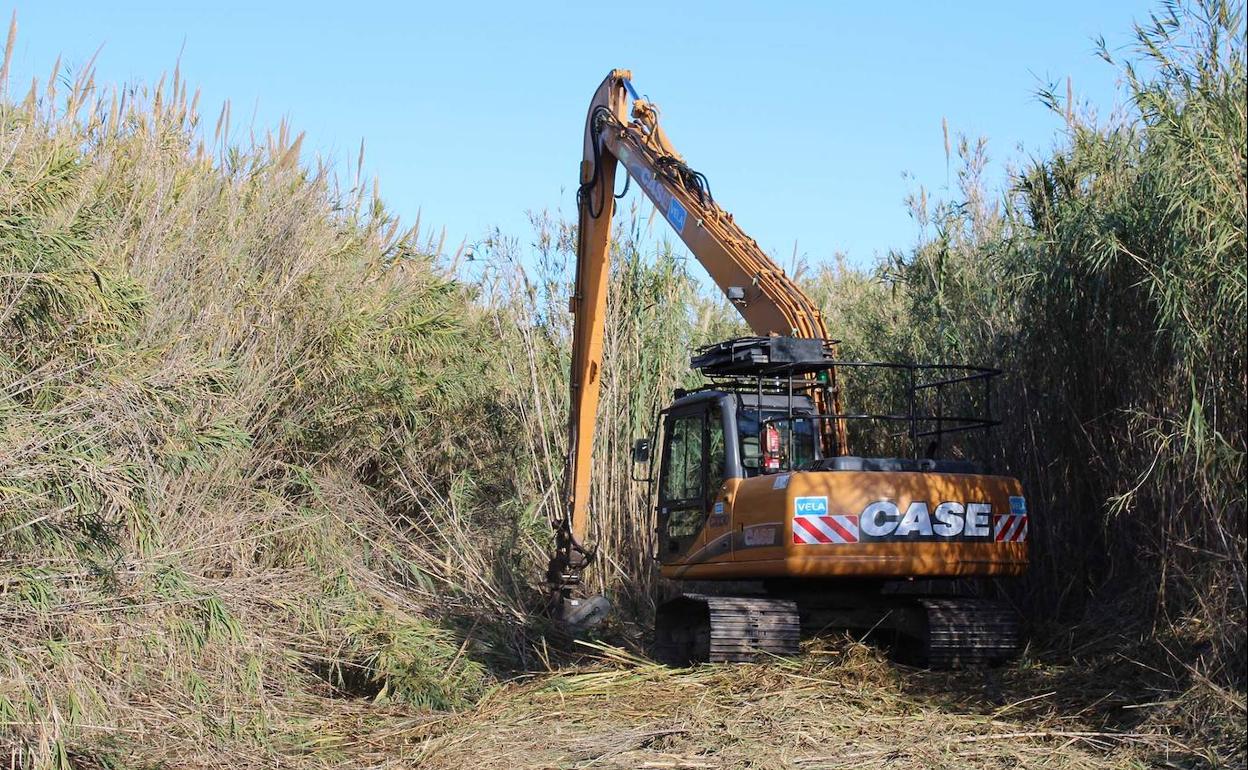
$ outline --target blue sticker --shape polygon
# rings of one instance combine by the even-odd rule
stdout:
[[[673,197],[669,205],[667,213],[667,218],[679,235],[683,231],[687,217],[687,210]]]
[[[1011,513],[1017,515],[1025,515],[1027,512],[1026,502],[1024,497],[1020,496],[1011,496],[1009,499]]]
[[[667,183],[652,170],[644,167],[627,148],[621,148],[618,158],[624,164],[627,171],[638,183],[678,233],[682,233],[686,223],[688,214],[686,209],[673,195],[667,187]]]
[[[827,497],[822,496],[818,497],[796,497],[794,503],[794,509],[795,515],[802,516],[826,516],[828,513],[828,501]]]
[[[724,502],[715,502],[713,509],[713,514],[724,514]]]

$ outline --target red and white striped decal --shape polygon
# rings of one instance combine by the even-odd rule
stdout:
[[[994,515],[994,533],[996,542],[1026,542],[1028,530],[1028,515],[1011,513]]]
[[[859,515],[835,515],[813,516],[796,515],[793,519],[793,544],[840,544],[857,543],[859,539]]]

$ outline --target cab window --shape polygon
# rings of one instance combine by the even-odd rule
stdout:
[[[726,473],[726,442],[721,409],[715,405],[710,411],[707,426],[707,434],[708,490],[712,496],[717,496],[724,481]]]
[[[704,498],[702,465],[703,455],[703,414],[696,414],[677,417],[672,421],[669,436],[668,455],[662,489],[664,501],[680,501]]]
[[[790,420],[786,420],[787,412],[782,410],[763,410],[761,421],[757,410],[741,409],[737,416],[740,443],[741,463],[746,477],[757,476],[762,470],[762,449],[760,443],[760,422],[775,419],[782,420],[774,423],[780,434],[780,443],[783,453],[789,452],[791,431],[793,456],[782,463],[782,467],[789,469],[798,468],[816,459],[817,433],[817,421],[796,415]]]

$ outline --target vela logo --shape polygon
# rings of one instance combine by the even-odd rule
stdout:
[[[838,544],[857,543],[859,539],[859,517],[855,515],[828,515],[828,502],[826,497],[797,497],[794,504],[793,537],[793,544]]]

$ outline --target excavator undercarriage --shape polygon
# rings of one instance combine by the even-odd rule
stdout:
[[[925,593],[916,593],[908,582],[850,589],[841,586],[779,585],[730,586],[711,583],[683,587],[685,591],[658,606],[652,654],[661,662],[681,666],[704,662],[744,662],[798,654],[801,640],[840,631],[885,646],[902,662],[938,669],[973,668],[1000,664],[1014,657],[1021,643],[1017,616],[1005,602],[975,596],[957,584],[925,585]]]

